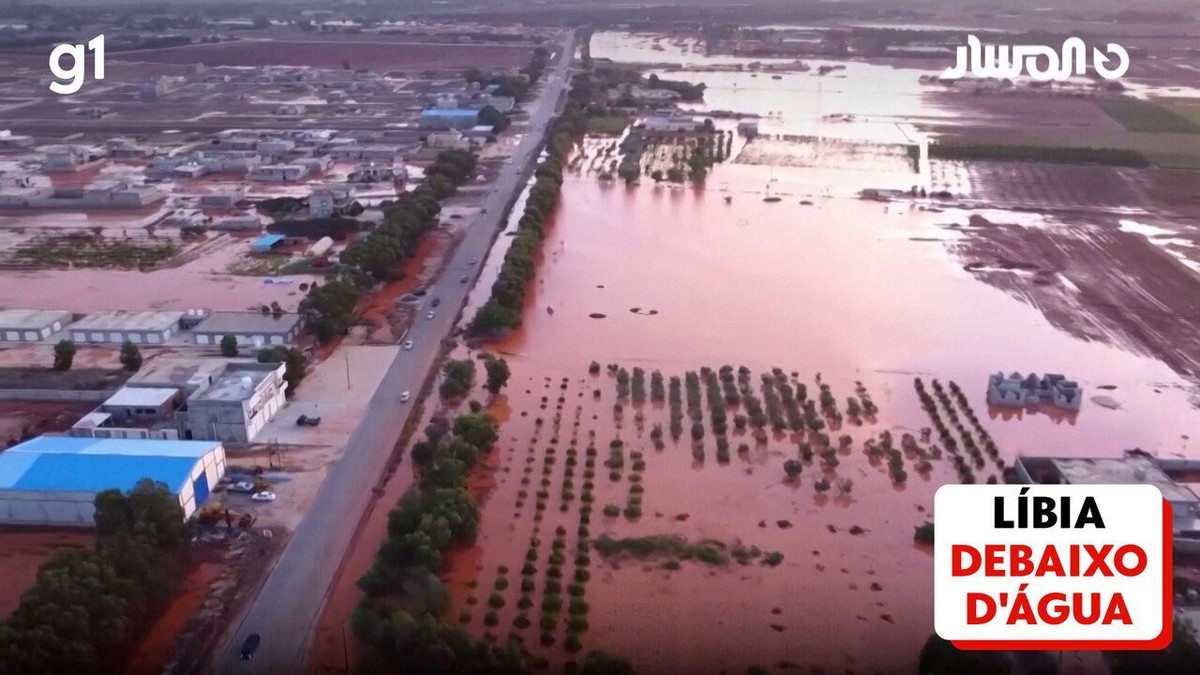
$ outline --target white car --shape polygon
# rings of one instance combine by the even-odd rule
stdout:
[[[403,391],[400,396],[400,400],[402,403],[410,400],[411,395],[409,391]]]
[[[403,343],[403,349],[406,350],[412,350],[414,346],[414,344],[413,340],[408,340]]]
[[[254,491],[254,486],[252,482],[242,481],[233,484],[229,489],[234,492],[250,493]]]
[[[272,502],[276,500],[276,494],[270,491],[262,491],[252,495],[251,499],[255,501],[264,502]]]
[[[426,315],[426,319],[431,320],[435,318],[435,312],[431,311],[428,311]]]

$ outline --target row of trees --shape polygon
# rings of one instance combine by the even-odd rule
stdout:
[[[502,330],[516,327],[519,323],[527,285],[535,272],[534,256],[544,234],[545,222],[558,200],[562,181],[561,168],[572,146],[573,137],[586,129],[587,118],[573,99],[554,124],[552,135],[547,147],[548,157],[540,163],[535,172],[536,179],[527,199],[524,213],[518,222],[517,235],[511,244],[488,301],[477,312],[469,329],[470,334],[477,336],[493,335]]]
[[[77,346],[73,340],[64,339],[56,343],[53,352],[53,363],[52,368],[57,371],[64,372],[72,368],[74,359],[77,353]],[[119,360],[125,370],[135,372],[140,368],[144,360],[139,347],[130,341],[125,341],[120,348]]]
[[[529,64],[522,68],[519,75],[509,75],[501,73],[487,74],[477,68],[469,68],[462,73],[467,83],[477,83],[482,86],[496,85],[497,89],[493,93],[497,96],[510,96],[519,101],[525,100],[541,77],[548,63],[550,53],[544,46],[538,46],[533,51]],[[482,125],[490,122],[481,121]]]
[[[94,549],[60,553],[42,567],[34,584],[9,620],[0,625],[0,672],[10,675],[53,673],[99,673],[123,671],[128,650],[177,591],[183,577],[182,558],[190,535],[177,500],[165,485],[143,479],[127,494],[113,489],[98,494],[95,499],[96,543]]]
[[[426,169],[424,182],[412,191],[406,193],[385,210],[385,220],[367,236],[356,239],[340,256],[342,268],[332,280],[322,286],[314,285],[308,296],[300,303],[300,312],[322,343],[346,333],[353,322],[355,305],[362,290],[374,282],[382,282],[394,278],[401,263],[413,254],[424,235],[435,226],[441,199],[451,196],[475,172],[476,158],[471,152],[459,150],[448,150],[439,154],[436,161]]]

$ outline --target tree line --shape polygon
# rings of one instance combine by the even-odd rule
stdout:
[[[470,151],[448,150],[440,153],[434,163],[425,170],[425,181],[415,189],[404,194],[385,210],[385,220],[367,235],[352,242],[340,256],[341,267],[332,280],[322,285],[313,284],[308,296],[301,301],[299,310],[307,325],[323,343],[347,332],[353,323],[355,306],[361,293],[372,284],[394,278],[400,264],[413,254],[424,235],[434,227],[441,209],[440,200],[450,196],[474,174],[477,159]]]
[[[162,484],[144,478],[131,491],[107,490],[95,496],[96,543],[93,549],[59,553],[41,567],[33,587],[24,594],[12,617],[0,624],[0,674],[13,675],[52,673],[107,673],[124,671],[129,650],[176,593],[184,577],[183,560],[190,533],[177,498]]]
[[[535,273],[534,256],[543,236],[546,220],[557,203],[562,183],[562,166],[573,144],[573,137],[584,132],[587,125],[587,117],[573,96],[562,113],[555,121],[547,148],[548,157],[541,162],[535,171],[535,182],[529,193],[523,214],[518,222],[517,233],[508,250],[489,299],[477,312],[469,328],[470,334],[477,336],[491,335],[518,325],[528,283]]]

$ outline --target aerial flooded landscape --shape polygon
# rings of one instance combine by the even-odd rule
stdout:
[[[1127,12],[1116,6],[1002,10],[866,2],[799,8],[779,4],[606,7],[560,3],[394,7],[372,2],[343,8],[157,10],[148,18],[102,10],[16,10],[0,40],[0,177],[0,504],[0,573],[13,580],[0,595],[0,673],[55,672],[78,662],[86,672],[755,673],[1175,675],[1200,669],[1200,304],[1200,13],[1185,2]],[[943,484],[1156,484],[1173,507],[1175,640],[1165,651],[962,649],[934,633],[934,495]],[[947,76],[971,34],[997,44],[1121,43],[1129,70],[1113,79],[1099,65],[1064,78]],[[107,26],[109,75],[64,98],[44,91],[44,45],[85,40],[92,26]],[[47,616],[74,603],[89,607],[79,624]],[[59,35],[44,22],[68,18],[85,29]],[[122,606],[95,599],[148,588]]]

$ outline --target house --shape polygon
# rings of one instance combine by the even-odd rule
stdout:
[[[53,146],[45,150],[41,167],[44,172],[69,172],[78,171],[95,162],[103,159],[103,155],[98,155],[88,149],[78,146],[68,145],[66,146]]]
[[[669,133],[694,132],[698,128],[699,124],[693,117],[672,112],[668,114],[656,113],[642,119],[642,125],[646,131],[653,132]]]
[[[275,110],[275,114],[285,116],[295,116],[304,114],[306,109],[304,105],[298,104],[284,104],[279,106]]]
[[[78,344],[121,344],[127,341],[136,344],[163,344],[179,330],[184,313],[180,311],[135,311],[113,310],[90,314],[69,326],[71,339]]]
[[[312,191],[308,199],[310,218],[326,218],[332,216],[351,205],[354,200],[354,194],[352,188],[342,187],[331,187]]]
[[[240,347],[257,348],[265,346],[279,346],[293,344],[301,332],[302,324],[300,316],[294,313],[266,314],[259,312],[214,312],[192,330],[198,345],[219,345],[226,335],[233,335]]]
[[[680,94],[672,90],[666,89],[635,87],[630,88],[630,96],[638,105],[650,105],[657,106],[672,103],[676,101],[680,98]]]
[[[245,198],[246,191],[244,186],[237,185],[232,187],[223,188],[222,192],[201,195],[199,201],[200,208],[210,208],[217,209],[234,207]]]
[[[233,362],[211,385],[188,397],[186,409],[178,415],[184,438],[218,440],[228,444],[249,444],[284,405],[287,384],[283,377],[286,370],[284,363]]]
[[[0,309],[0,341],[15,342],[40,342],[59,332],[72,321],[72,313],[64,310]]]
[[[1019,407],[1036,406],[1043,402],[1049,403],[1055,407],[1063,410],[1074,411],[1081,409],[1082,391],[1078,384],[1059,374],[1047,374],[1040,378],[1032,373],[1024,377],[1016,372],[1006,376],[1001,372],[997,372],[988,378],[987,399],[989,404],[1004,407]]]

